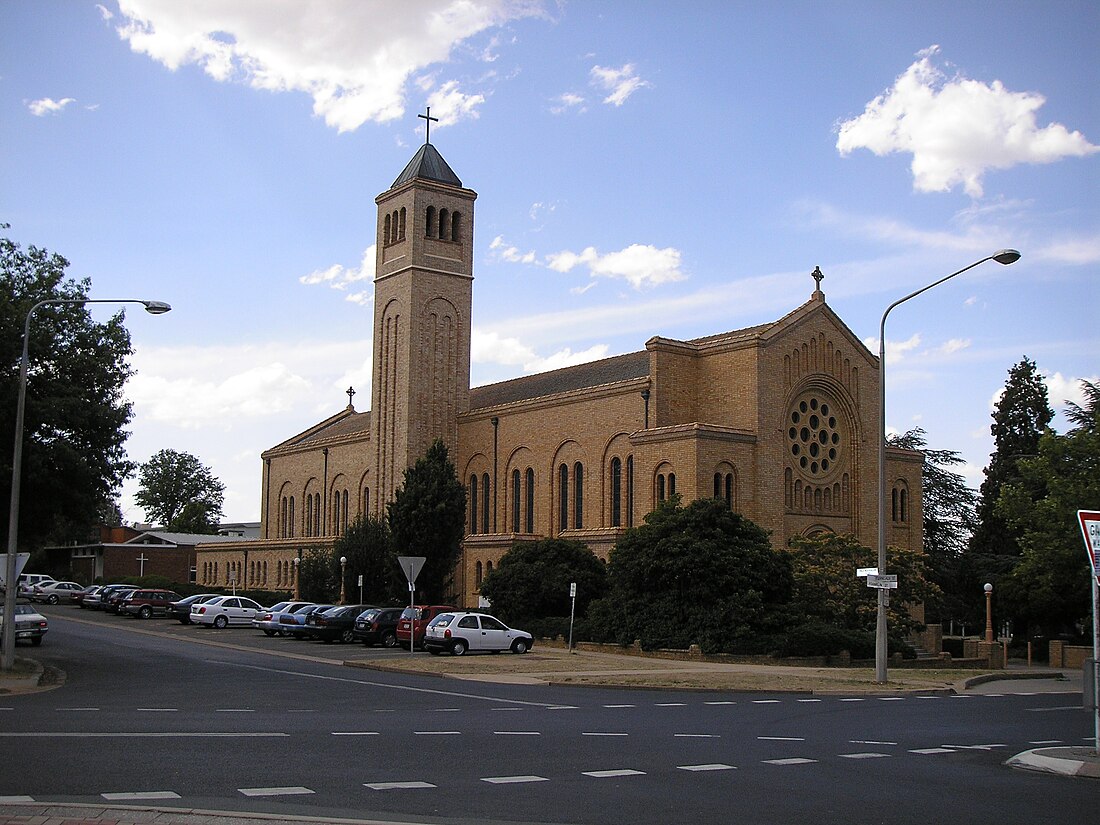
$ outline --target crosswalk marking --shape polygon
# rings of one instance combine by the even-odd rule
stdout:
[[[493,784],[504,784],[527,783],[549,781],[547,778],[535,775],[521,775],[517,776],[485,777],[481,781]]]
[[[763,760],[765,764],[769,764],[783,766],[807,764],[818,762],[817,760],[805,758],[787,758],[785,759]]]
[[[433,788],[438,787],[431,783],[419,781],[397,781],[394,782],[364,783],[364,786],[373,790],[414,789]]]
[[[736,770],[737,767],[721,763],[709,763],[711,764],[691,765],[687,765],[677,766],[679,770],[695,772],[720,771],[725,770]]]
[[[262,797],[292,795],[307,795],[316,793],[313,790],[299,786],[294,787],[278,787],[256,788],[241,788],[237,789],[239,793],[249,797]]]
[[[593,771],[581,772],[587,776],[597,778],[609,778],[639,775],[645,775],[644,772],[631,769],[619,769],[615,770]]]
[[[105,800],[115,801],[152,800],[163,799],[177,799],[181,798],[177,793],[170,791],[151,791],[149,792],[132,792],[110,793],[102,793],[101,795]]]

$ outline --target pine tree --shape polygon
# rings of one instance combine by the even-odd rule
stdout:
[[[971,539],[966,564],[966,584],[977,596],[984,581],[996,584],[997,579],[1011,572],[1020,557],[1020,531],[1010,526],[996,509],[1003,488],[1020,480],[1020,462],[1038,455],[1040,438],[1053,418],[1046,389],[1034,362],[1025,357],[1009,371],[1004,391],[994,410],[991,429],[995,448],[985,472],[985,479],[981,485],[977,510],[978,525]]]

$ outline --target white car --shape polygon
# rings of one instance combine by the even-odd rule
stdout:
[[[220,596],[206,602],[192,605],[190,619],[193,624],[210,625],[219,629],[232,625],[251,625],[254,618],[265,610],[260,604],[246,597],[232,596]]]
[[[509,650],[518,654],[526,653],[533,645],[533,636],[525,631],[510,628],[491,615],[475,612],[453,611],[438,615],[426,628],[423,644],[430,654],[436,655],[445,650],[456,656],[462,655],[469,651],[500,651]]]
[[[19,575],[17,586],[17,594],[21,596],[29,597],[35,585],[55,581],[52,576],[45,574],[29,574],[25,573]]]
[[[30,601],[52,604],[58,604],[62,599],[69,601],[72,593],[81,591],[85,588],[76,582],[66,581],[49,581],[34,585],[29,595]]]
[[[253,626],[262,630],[268,636],[282,635],[282,629],[280,622],[282,614],[291,614],[314,603],[303,601],[284,601],[276,604],[257,615],[252,622]]]
[[[36,608],[28,604],[15,604],[15,641],[29,641],[36,646],[40,645],[45,635],[48,631],[48,622],[46,618],[37,612]],[[2,633],[3,623],[2,611],[0,611],[0,633]]]

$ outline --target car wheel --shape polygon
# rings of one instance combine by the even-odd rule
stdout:
[[[381,641],[382,646],[388,648],[396,647],[397,643],[396,635],[391,631],[387,631],[382,634]]]
[[[153,613],[152,609],[149,605],[141,606],[139,613],[140,618],[145,619],[151,618]]]
[[[340,632],[339,639],[340,643],[349,644],[354,641],[354,632],[350,629],[346,629]]]
[[[33,646],[40,646],[43,640],[41,636],[33,637],[31,640]]]
[[[185,618],[180,618],[178,619],[179,623],[183,625],[187,625],[191,624],[191,622],[189,618],[183,617]]]
[[[47,602],[52,605],[58,604],[59,599],[58,595],[53,594],[48,597]]]
[[[455,656],[461,656],[465,654],[468,647],[466,642],[462,640],[457,640],[453,642],[451,653]]]
[[[275,630],[265,629],[263,631],[266,636],[271,637],[275,635]]]
[[[529,647],[527,640],[523,639],[517,639],[512,646],[512,651],[517,654],[524,654],[528,651]]]
[[[223,629],[227,627],[228,623],[228,618],[224,615],[220,615],[215,617],[213,622],[213,626],[218,629]]]

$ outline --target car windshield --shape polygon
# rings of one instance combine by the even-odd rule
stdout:
[[[455,617],[451,614],[445,613],[438,616],[430,623],[429,627],[447,626]]]
[[[315,605],[307,603],[294,608],[288,612],[292,613],[307,612],[311,610],[317,606]]]
[[[368,609],[359,614],[358,619],[362,620],[371,621],[378,616],[381,611],[376,609]]]
[[[15,607],[15,615],[25,615],[36,614],[37,610],[32,605],[18,604]]]

